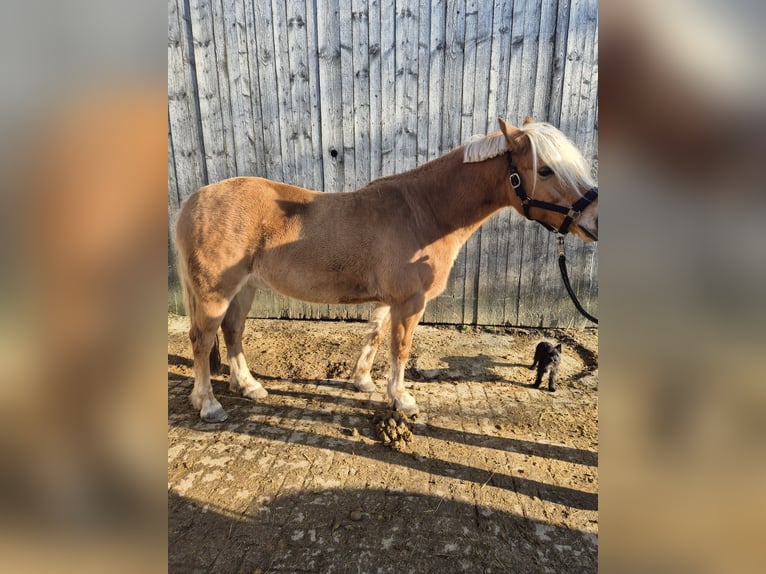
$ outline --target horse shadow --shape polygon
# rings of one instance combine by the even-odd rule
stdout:
[[[447,356],[440,359],[442,363],[446,363],[446,368],[430,369],[419,369],[414,367],[407,370],[406,375],[409,379],[420,383],[467,380],[486,383],[493,382],[498,382],[516,386],[528,388],[533,386],[534,382],[527,384],[514,378],[510,379],[498,373],[496,368],[520,368],[529,369],[529,364],[502,361],[492,356],[482,353],[478,355],[466,356]]]
[[[385,398],[377,393],[363,394],[352,391],[348,382],[335,380],[292,379],[292,383],[278,387],[266,385],[270,395],[261,401],[254,402],[229,391],[227,383],[221,379],[213,379],[214,391],[229,415],[229,420],[224,423],[212,424],[201,421],[196,410],[190,407],[188,397],[193,383],[187,376],[182,380],[171,378],[172,388],[168,401],[169,425],[207,433],[230,432],[289,443],[305,440],[313,446],[333,450],[436,475],[459,479],[481,485],[486,484],[582,510],[597,510],[597,494],[540,481],[512,472],[494,472],[441,458],[434,451],[420,457],[382,447],[375,436],[372,421],[374,413],[388,410]],[[563,446],[551,445],[520,439],[482,435],[415,421],[412,434],[471,446],[525,454],[590,466],[597,466],[597,452]],[[294,422],[299,420],[323,423],[336,430],[331,434],[297,429]],[[169,362],[186,365],[191,362],[180,356],[169,357]],[[283,380],[258,375],[261,380]],[[367,440],[353,436],[352,429]]]

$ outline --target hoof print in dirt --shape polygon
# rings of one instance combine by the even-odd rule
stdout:
[[[407,443],[411,442],[413,438],[412,429],[412,422],[407,415],[398,410],[396,411],[387,411],[383,413],[379,413],[374,416],[373,421],[375,436],[381,440],[384,445],[397,451],[401,451]]]

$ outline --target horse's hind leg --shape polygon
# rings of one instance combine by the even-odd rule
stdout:
[[[219,302],[204,302],[197,300],[193,306],[194,311],[190,314],[191,326],[189,334],[193,349],[195,378],[194,387],[190,398],[194,407],[200,410],[200,417],[207,422],[221,422],[227,419],[227,414],[214,396],[210,379],[210,366],[209,357],[214,344],[217,331],[223,317],[227,302],[223,300]]]
[[[376,388],[371,376],[371,371],[375,355],[390,322],[390,306],[381,304],[376,307],[371,316],[369,323],[370,329],[366,339],[365,344],[355,365],[352,377],[352,382],[357,389],[364,392],[374,392]]]
[[[261,384],[252,377],[243,352],[242,339],[246,318],[254,297],[255,289],[245,284],[231,302],[221,325],[226,343],[230,370],[229,389],[234,392],[241,392],[243,396],[255,400],[265,398],[268,394]]]
[[[388,386],[388,397],[390,406],[410,416],[418,415],[419,410],[417,404],[413,396],[404,389],[404,371],[411,347],[414,330],[424,311],[425,303],[423,296],[419,295],[411,299],[404,304],[392,307],[391,314],[391,371]]]

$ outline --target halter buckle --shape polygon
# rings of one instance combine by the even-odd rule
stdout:
[[[514,189],[518,189],[521,185],[521,183],[520,176],[515,172],[514,172],[510,174],[510,181],[511,185]]]
[[[566,216],[570,218],[574,221],[576,221],[580,217],[582,212],[580,211],[575,210],[574,208],[570,207],[568,212]]]

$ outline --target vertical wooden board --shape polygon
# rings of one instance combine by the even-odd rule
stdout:
[[[478,294],[477,323],[484,325],[500,325],[515,320],[515,307],[518,294],[518,280],[508,280],[508,262],[513,253],[509,251],[515,247],[510,244],[511,228],[511,215],[508,210],[502,210],[496,214],[485,224],[482,238],[481,265],[481,271]],[[510,318],[506,316],[506,308],[512,309],[514,314]]]
[[[445,67],[446,37],[445,29],[447,9],[446,0],[431,0],[429,68],[428,89],[428,160],[432,160],[442,155],[443,147],[442,129],[443,125],[443,107]]]
[[[236,0],[223,0],[223,10],[220,17],[225,29],[224,39],[225,43],[225,61],[221,63],[227,68],[229,102],[231,113],[232,147],[227,154],[234,163],[232,169],[232,175],[256,175],[256,142],[252,112],[252,98],[249,79],[249,69],[246,36],[246,25],[243,2]]]
[[[223,149],[226,177],[233,177],[237,174],[234,138],[234,127],[230,86],[231,79],[229,74],[231,70],[228,66],[228,59],[237,57],[229,54],[226,36],[226,19],[223,7],[222,0],[210,0],[212,16],[215,60],[218,84],[218,94],[223,134]]]
[[[508,86],[507,94],[508,96],[506,112],[506,119],[515,126],[519,126],[524,116],[521,106],[521,95],[529,81],[523,78],[523,48],[525,28],[524,11],[524,2],[514,2],[511,17],[511,41],[509,65]]]
[[[465,0],[458,0],[449,4],[447,8],[445,30],[446,49],[445,54],[445,72],[444,85],[442,142],[441,147],[444,153],[461,144],[462,94],[464,65],[463,64],[465,43]]]
[[[185,12],[183,0],[169,2],[168,27],[168,112],[178,195],[181,200],[192,193],[207,182],[204,160],[199,113],[196,100],[196,79],[194,73],[194,56],[192,48],[189,15]]]
[[[583,8],[585,12],[584,16],[587,26],[585,32],[585,42],[582,55],[581,66],[581,76],[578,91],[575,135],[573,140],[589,161],[593,158],[593,145],[596,120],[595,112],[597,107],[592,104],[597,98],[597,83],[598,78],[597,61],[597,7],[595,2],[586,2]]]
[[[286,18],[286,27],[288,51],[285,55],[288,59],[288,78],[290,93],[290,106],[292,125],[289,131],[294,144],[295,164],[294,179],[288,182],[305,188],[312,188],[314,184],[314,174],[311,139],[311,103],[310,98],[308,45],[306,27],[306,0],[293,0],[287,3]]]
[[[252,2],[253,12],[253,26],[255,45],[255,58],[251,58],[251,77],[258,80],[259,90],[261,95],[260,104],[262,123],[262,130],[265,177],[277,181],[285,181],[283,166],[285,159],[282,155],[281,144],[280,113],[278,97],[276,96],[277,84],[273,22],[271,3],[267,1]]]
[[[381,33],[381,92],[382,108],[381,131],[381,147],[380,151],[382,175],[386,176],[396,173],[396,160],[394,150],[395,133],[397,126],[396,93],[395,89],[396,73],[396,35],[395,31],[396,17],[395,0],[381,0],[380,11]]]
[[[557,9],[553,56],[553,70],[551,78],[551,93],[549,103],[548,121],[557,127],[560,126],[560,121],[563,97],[564,79],[567,57],[567,48],[569,25],[570,0],[559,0]]]
[[[397,173],[401,173],[415,167],[417,155],[417,62],[418,53],[417,44],[417,15],[418,7],[417,0],[401,0],[399,6],[396,17],[396,70],[395,93],[396,106],[395,155],[395,168]]]
[[[477,134],[474,130],[474,121],[477,66],[476,56],[477,48],[478,0],[466,0],[463,46],[463,60],[462,83],[460,107],[460,130],[459,143],[464,143],[472,136]]]
[[[416,164],[420,165],[429,161],[429,123],[430,119],[429,96],[430,64],[429,60],[430,50],[430,21],[431,17],[430,0],[420,0],[418,8],[418,35],[417,74],[417,102],[416,119],[417,151]]]
[[[566,253],[567,267],[571,285],[583,307],[591,314],[597,316],[598,312],[598,286],[597,263],[597,244],[591,243],[583,243],[578,239],[571,238],[567,239]],[[565,299],[573,318],[573,326],[580,327],[592,325],[588,320],[581,316],[570,299],[562,283],[562,293],[561,297]]]
[[[221,95],[219,90],[213,17],[210,0],[190,0],[191,27],[195,59],[198,96],[205,155],[205,162],[209,181],[214,182],[226,179],[228,175],[223,117],[221,107]]]
[[[290,45],[288,39],[288,19],[284,0],[272,0],[271,4],[272,14],[272,28],[274,47],[274,57],[276,81],[271,93],[275,95],[278,105],[278,113],[276,117],[280,125],[280,156],[283,174],[283,183],[294,184],[298,179],[298,173],[296,155],[297,123],[294,117],[294,111],[292,98],[290,60]]]
[[[382,158],[381,153],[382,143],[381,139],[382,135],[383,107],[381,81],[382,83],[381,68],[381,9],[379,0],[368,0],[368,33],[369,71],[370,121],[370,181],[382,176]]]
[[[267,139],[264,134],[264,117],[262,111],[262,99],[260,79],[260,65],[257,42],[256,19],[253,3],[240,0],[235,0],[237,8],[237,22],[244,22],[244,30],[239,29],[239,36],[238,40],[240,53],[239,63],[242,80],[241,87],[241,102],[243,106],[249,107],[250,113],[242,112],[251,118],[252,124],[250,128],[240,130],[249,137],[252,133],[254,153],[252,160],[248,163],[249,171],[239,174],[267,177],[267,155],[264,143]],[[246,151],[249,147],[245,146]]]
[[[321,142],[324,171],[323,191],[342,192],[345,185],[343,135],[343,121],[340,32],[338,0],[331,0],[328,5],[317,10],[318,73],[320,89]]]
[[[353,45],[352,49],[353,71],[353,111],[355,172],[354,170],[355,190],[370,181],[370,80],[369,57],[369,14],[366,0],[352,0],[351,7],[352,33]]]
[[[583,61],[587,32],[587,17],[586,0],[572,0],[567,41],[566,57],[563,81],[563,92],[561,112],[558,128],[576,143],[577,116],[579,104],[583,67]]]
[[[351,0],[340,0],[340,37],[341,59],[340,64],[342,115],[343,153],[344,181],[343,191],[352,191],[357,189],[356,174],[356,159],[354,133],[355,122],[354,118],[353,59],[353,34],[351,16]]]
[[[489,2],[478,2],[477,7],[476,53],[476,80],[474,84],[473,134],[484,134],[497,129],[497,119],[488,117],[489,101],[489,87],[487,79],[490,75],[492,47],[492,40],[494,8],[493,4]]]
[[[512,0],[495,0],[493,9],[492,30],[492,42],[488,78],[488,102],[487,106],[488,128],[489,133],[499,128],[497,119],[502,116],[505,120],[507,107],[509,76],[508,72],[510,55],[511,33],[511,6]]]
[[[554,53],[556,34],[556,11],[554,3],[545,2],[541,4],[539,38],[537,52],[537,70],[534,86],[534,101],[530,115],[538,121],[550,121],[548,116],[550,107],[551,88],[555,61]]]
[[[504,305],[503,314],[506,322],[513,324],[518,324],[519,318],[519,309],[521,292],[523,254],[525,249],[524,236],[526,221],[518,212],[511,208],[503,212],[503,231],[502,235],[505,241],[507,254],[505,276],[504,280],[508,294],[504,299]]]
[[[519,78],[518,101],[518,118],[520,122],[524,117],[533,113],[534,99],[536,88],[535,80],[537,75],[539,31],[540,25],[540,14],[541,4],[529,2],[524,5],[522,31],[521,54],[521,69]]]
[[[308,0],[306,7],[306,40],[309,83],[309,89],[310,125],[308,129],[311,153],[311,165],[313,173],[311,188],[324,191],[324,171],[322,150],[321,123],[321,115],[320,102],[322,97],[319,80],[319,57],[317,31],[317,8],[315,0]],[[305,131],[302,136],[306,137]]]
[[[555,252],[555,246],[549,242],[554,236],[536,222],[525,222],[524,237],[520,283],[520,294],[518,323],[523,326],[537,327],[549,325],[548,321],[552,318],[559,324],[564,318],[561,314],[561,300],[559,296],[559,284],[551,280],[553,268],[556,262],[551,251]]]

